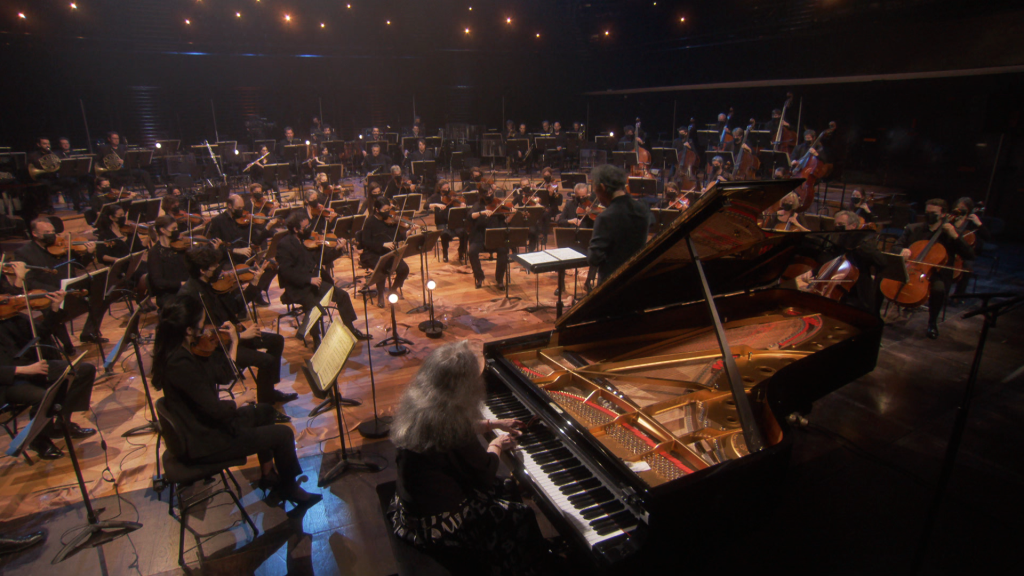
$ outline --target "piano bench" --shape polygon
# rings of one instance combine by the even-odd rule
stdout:
[[[376,485],[380,507],[397,568],[399,576],[474,576],[482,573],[481,566],[488,564],[488,557],[480,552],[456,548],[442,549],[429,553],[418,548],[394,534],[393,525],[386,513],[396,492],[396,482],[392,481]]]

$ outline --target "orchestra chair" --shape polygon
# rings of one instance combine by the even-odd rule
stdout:
[[[439,547],[429,553],[419,549],[394,534],[394,527],[386,513],[396,492],[396,482],[392,481],[376,485],[376,490],[383,519],[399,576],[474,576],[485,572],[480,568],[490,565],[489,555],[483,552],[451,547]]]
[[[280,335],[281,319],[289,317],[295,320],[297,332],[296,336],[302,338],[304,346],[307,344],[304,336],[300,336],[298,332],[298,327],[302,325],[300,318],[303,313],[301,306],[298,306],[298,303],[287,295],[283,290],[280,298],[281,303],[285,305],[286,311],[278,314],[276,321],[276,332]]]
[[[156,401],[156,408],[159,424],[159,432],[166,446],[162,457],[164,482],[170,487],[169,515],[176,518],[180,524],[179,553],[178,564],[184,568],[186,564],[184,558],[184,540],[188,522],[189,511],[223,493],[227,493],[237,507],[246,523],[252,528],[254,540],[259,535],[259,531],[240,501],[241,488],[229,468],[244,466],[247,458],[239,458],[213,464],[185,464],[175,454],[183,452],[183,442],[180,435],[181,426],[174,415],[166,409],[164,397]],[[224,488],[207,493],[203,491],[188,499],[181,494],[184,489],[198,482],[210,479],[219,474]],[[197,555],[201,553],[200,535],[191,529],[196,543]],[[175,495],[178,501],[179,515],[174,515]],[[228,483],[228,476],[235,487],[234,491]]]
[[[31,405],[11,403],[0,400],[0,416],[5,418],[0,423],[13,442],[19,431],[17,419],[22,413],[30,408]],[[32,465],[33,462],[26,449],[22,452],[27,464]]]

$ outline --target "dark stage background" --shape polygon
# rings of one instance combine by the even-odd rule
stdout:
[[[934,196],[984,198],[999,148],[990,208],[1019,231],[1022,189],[1021,111],[1024,91],[1024,11],[1011,1],[894,0],[867,2],[836,0],[724,0],[720,2],[524,0],[451,1],[381,0],[351,3],[322,0],[154,0],[69,2],[13,0],[0,13],[0,51],[6,84],[0,94],[0,145],[23,149],[38,135],[68,135],[76,148],[87,146],[83,107],[93,141],[112,128],[136,145],[163,138],[181,138],[186,145],[213,138],[247,140],[243,121],[252,114],[306,134],[311,116],[320,114],[347,139],[371,125],[409,126],[415,109],[431,132],[452,121],[498,128],[507,117],[535,128],[542,119],[587,122],[590,133],[616,131],[640,115],[648,132],[666,135],[693,116],[702,124],[732,105],[737,126],[753,117],[764,121],[790,90],[803,102],[801,121],[818,129],[833,119],[840,125],[836,140],[845,155],[841,173],[846,180],[904,187],[916,200]],[[612,90],[768,80],[759,87],[601,95]],[[864,74],[877,81],[796,85],[786,80],[829,78]],[[947,78],[878,81],[879,75],[939,71]],[[992,69],[981,75],[959,76],[961,70]]]

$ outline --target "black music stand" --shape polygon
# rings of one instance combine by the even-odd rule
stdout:
[[[631,167],[637,164],[637,154],[633,151],[612,151],[612,159],[611,163],[616,166],[622,168],[628,172]]]
[[[395,195],[392,200],[393,204],[401,210],[403,218],[407,213],[414,214],[419,211],[422,201],[422,195],[419,193],[410,193],[412,194],[399,195]]]
[[[365,215],[342,216],[336,220],[334,232],[337,238],[346,240],[350,243],[354,241],[356,231],[361,230],[362,225],[365,221]],[[358,278],[354,261],[354,250],[350,245],[348,250],[352,269],[353,278],[352,283],[354,296],[358,282]]]
[[[329,207],[342,217],[349,217],[353,216],[357,213],[360,202],[358,199],[343,199],[339,200],[332,200]]]
[[[126,215],[126,220],[145,223],[153,222],[158,216],[162,198],[151,198],[153,199],[134,200],[130,202]]]
[[[354,346],[355,338],[341,322],[334,322],[323,336],[322,345],[313,356],[300,367],[311,386],[325,393],[330,393],[333,398],[341,445],[340,461],[326,472],[321,468],[317,486],[322,487],[330,484],[333,480],[351,470],[377,472],[381,469],[377,464],[349,459],[345,441],[346,429],[344,425],[339,393],[337,389],[337,380]]]
[[[124,163],[124,167],[130,169],[141,169],[149,166],[152,162],[153,154],[153,150],[149,149],[138,149],[134,150],[128,150],[125,154]]]
[[[719,130],[705,130],[696,130],[696,138],[700,147],[706,149],[715,148],[719,145],[721,134]]]
[[[314,173],[318,174],[321,173],[327,174],[328,182],[332,184],[339,182],[343,176],[343,165],[339,164],[327,164],[314,167]]]
[[[575,173],[565,172],[560,174],[560,187],[569,190],[574,190],[576,185],[581,183],[586,184],[587,182],[587,175],[582,173]]]
[[[485,233],[484,250],[496,253],[504,250],[506,254],[510,254],[512,249],[526,247],[528,244],[529,228],[521,227],[519,228],[499,228],[487,229]],[[508,295],[511,277],[511,266],[506,264],[505,277],[505,295],[501,298],[493,299],[492,302],[517,301],[522,299],[520,297]]]
[[[68,177],[77,178],[86,176],[90,174],[93,160],[93,156],[75,156],[67,158],[61,159],[58,171],[62,177]]]
[[[452,177],[457,169],[463,168],[464,164],[464,153],[461,151],[453,151],[449,158],[449,176]]]
[[[435,182],[437,179],[437,173],[436,162],[433,160],[428,160],[424,161],[413,161],[411,164],[412,170],[412,174],[421,178],[421,182]]]
[[[467,198],[466,206],[453,208],[449,209],[447,227],[449,231],[454,231],[462,229],[467,229],[470,224],[469,214],[471,209]],[[462,240],[460,237],[460,251],[464,254],[468,254],[468,246],[464,248],[461,246]]]
[[[572,228],[555,228],[555,237],[556,247],[561,248],[571,248],[583,254],[589,254],[589,246],[593,233],[593,229],[589,228],[576,227]],[[576,268],[574,275],[574,286],[573,297],[576,301],[578,284],[579,268]],[[560,290],[556,314],[560,318],[562,309],[561,292]]]
[[[774,134],[770,131],[764,130],[749,130],[746,134],[746,144],[753,149],[763,149],[771,147]]]
[[[429,274],[429,268],[426,255],[433,250],[442,232],[436,229],[435,231],[429,231],[414,235],[408,238],[406,242],[406,250],[404,256],[419,255],[421,267],[421,281],[423,296],[423,304],[408,311],[407,314],[411,314],[429,311],[427,300],[427,281]]]
[[[392,277],[404,256],[405,247],[404,246],[381,257],[376,266],[370,279],[367,280],[366,289],[379,283],[382,279],[386,279],[390,291]],[[409,350],[404,344],[413,345],[412,341],[400,337],[397,333],[397,323],[394,304],[388,298],[391,309],[392,336],[386,337],[374,347],[382,347],[390,345],[387,349],[388,353],[393,356],[405,355]]]
[[[674,209],[659,209],[655,214],[653,209],[652,211],[655,215],[655,226],[658,234],[665,229],[678,218],[682,211]]]
[[[644,197],[655,197],[657,194],[657,180],[652,178],[628,177],[627,188],[630,194],[635,197],[639,196]]]
[[[49,421],[54,417],[59,416],[63,425],[64,437],[86,511],[88,524],[56,555],[50,564],[58,564],[76,552],[97,533],[105,533],[103,542],[92,542],[93,547],[142,528],[142,523],[122,521],[99,521],[98,516],[104,509],[94,510],[92,506],[70,432],[70,419],[60,413],[59,401],[66,394],[72,371],[85,355],[84,353],[69,363],[63,374],[47,389],[37,411],[36,415],[11,443],[7,453],[13,457],[19,456],[44,429]]]
[[[772,177],[776,169],[781,167],[788,171],[791,164],[791,160],[789,154],[784,152],[779,152],[771,150],[762,150],[757,154],[760,160],[762,169],[768,170],[765,173]]]
[[[674,148],[659,147],[659,148],[651,148],[652,160],[652,164],[660,166],[663,174],[665,172],[668,166],[675,166],[679,164],[678,151]]]
[[[263,178],[264,182],[276,183],[281,180],[286,180],[290,178],[291,174],[291,168],[290,164],[282,163],[277,163],[275,164],[267,164],[263,166]]]
[[[285,146],[281,154],[282,158],[286,159],[289,165],[293,167],[298,178],[299,187],[301,190],[302,182],[302,163],[308,159],[307,148],[306,144],[291,144]]]

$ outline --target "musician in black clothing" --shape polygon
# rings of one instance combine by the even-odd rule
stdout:
[[[506,121],[506,127],[504,135],[505,140],[511,139],[517,137],[515,124],[513,120],[510,119]]]
[[[506,218],[502,215],[495,215],[494,210],[491,206],[494,200],[493,184],[483,182],[478,202],[470,211],[470,216],[472,223],[469,240],[468,256],[473,270],[476,288],[481,288],[485,276],[480,261],[480,253],[484,251],[486,230],[492,228],[506,228]],[[495,278],[498,290],[504,290],[504,279],[509,259],[507,250],[502,249],[497,251],[495,273]]]
[[[285,146],[292,145],[297,145],[303,143],[300,139],[295,137],[293,129],[289,126],[284,128],[284,138],[278,142],[277,149],[283,151]]]
[[[179,432],[182,440],[181,453],[174,455],[186,464],[207,464],[227,461],[257,454],[261,467],[260,489],[274,489],[282,497],[295,503],[298,510],[304,510],[323,499],[319,494],[309,494],[300,487],[296,479],[302,472],[295,450],[294,432],[290,427],[275,424],[276,411],[271,405],[260,403],[239,408],[233,401],[219,399],[216,380],[207,372],[205,360],[192,352],[192,345],[199,340],[208,319],[201,304],[192,298],[182,297],[174,300],[161,310],[154,346],[152,380],[154,387],[163,391],[166,409],[177,417],[183,428]],[[239,349],[240,336],[229,321],[222,326],[230,335],[229,353],[233,355]]]
[[[864,199],[864,195],[861,189],[856,188],[851,192],[850,209],[853,212],[867,223],[872,223],[876,221],[876,216],[871,210],[870,203]]]
[[[262,184],[255,182],[249,185],[249,198],[245,200],[244,210],[254,215],[272,216],[272,202],[265,197],[264,188]],[[265,229],[270,229],[272,226],[261,225]],[[261,204],[258,208],[254,205],[257,203]],[[272,221],[267,222],[269,225]]]
[[[424,161],[433,161],[435,158],[433,151],[427,148],[425,139],[417,139],[417,150],[410,152],[406,151],[406,156],[411,168],[411,162]]]
[[[597,267],[598,283],[602,283],[623,264],[643,247],[647,239],[649,211],[644,205],[626,193],[627,175],[620,169],[610,165],[603,165],[594,169],[590,175],[599,202],[606,207],[596,218],[588,253],[588,264]]]
[[[163,308],[172,297],[176,295],[189,277],[184,252],[171,247],[171,243],[177,241],[180,235],[179,225],[172,215],[165,215],[157,218],[150,229],[151,237],[153,241],[147,257],[148,269],[148,277],[147,281],[149,289],[159,308]]]
[[[547,151],[546,155],[554,164],[558,166],[561,171],[566,154],[567,146],[567,135],[562,129],[560,122],[556,121],[553,125],[553,130],[551,135],[554,139],[554,147]]]
[[[264,167],[269,164],[275,164],[280,163],[280,158],[272,152],[264,145],[259,150],[252,166],[249,170],[252,172],[254,181],[262,183],[264,189],[272,190],[279,195],[280,192],[276,181],[267,180],[267,175]]]
[[[371,153],[364,158],[363,165],[363,170],[368,174],[375,171],[379,173],[388,167],[392,165],[392,159],[381,151],[381,145],[375,142],[371,147]]]
[[[954,210],[956,217],[953,222],[954,226],[961,234],[974,233],[974,251],[976,256],[985,242],[992,242],[992,233],[977,215],[975,202],[969,197],[961,197],[956,202]],[[974,259],[963,259],[962,268],[967,271],[959,275],[953,292],[958,296],[967,292],[968,283],[973,273]]]
[[[308,238],[311,231],[309,216],[302,211],[296,211],[289,215],[285,223],[288,233],[278,243],[277,259],[279,266],[279,283],[284,292],[281,300],[292,302],[302,307],[306,315],[317,304],[333,285],[330,278],[321,267],[319,259],[320,250],[310,250],[304,246],[303,239]],[[353,325],[357,317],[347,292],[336,287],[333,293],[333,301],[337,307],[340,318],[356,338],[369,341],[370,336],[362,333]],[[319,346],[321,338],[319,326],[314,326],[311,332],[315,347]],[[326,248],[325,252],[337,251],[337,248]]]
[[[277,222],[276,218],[268,221],[266,226],[253,223],[247,225],[239,224],[237,220],[244,216],[245,201],[239,195],[233,194],[228,197],[227,209],[211,219],[207,234],[209,238],[220,240],[223,244],[225,254],[233,265],[237,265],[248,261],[253,255],[253,246],[259,246],[273,236],[272,228]],[[262,307],[270,305],[263,297],[262,293],[268,290],[272,281],[276,274],[276,270],[267,270],[257,283],[251,284],[246,289],[245,298]]]
[[[535,195],[538,200],[540,205],[546,208],[545,216],[541,219],[538,234],[542,237],[546,237],[549,231],[549,223],[559,215],[563,201],[563,197],[559,190],[559,183],[554,181],[551,167],[545,167],[542,171],[542,182],[537,183]]]
[[[635,134],[635,125],[625,125],[623,129],[624,134],[620,139],[618,143],[618,150],[623,151],[634,151],[636,144],[643,145],[644,143],[644,136]]]
[[[834,249],[825,252],[819,260],[820,265],[836,257],[843,255],[856,267],[859,273],[858,279],[853,288],[841,301],[844,303],[877,315],[880,306],[881,296],[879,289],[881,278],[877,275],[886,264],[886,259],[877,246],[877,233],[865,228],[865,221],[852,211],[844,210],[835,214],[835,231],[847,233],[833,239]]]
[[[809,154],[813,156],[817,156],[821,162],[828,162],[828,156],[821,140],[816,145],[814,142],[817,136],[816,131],[809,129],[804,131],[804,141],[794,148],[790,155],[792,166],[796,166],[805,155]]]
[[[973,250],[968,246],[947,217],[948,203],[942,199],[931,199],[926,202],[924,223],[913,223],[906,226],[902,235],[895,246],[905,260],[911,258],[910,246],[916,242],[923,241],[927,242],[937,235],[938,241],[945,247],[951,263],[954,256],[959,255],[964,260],[973,260],[975,256]],[[929,316],[927,336],[932,339],[938,339],[937,321],[953,282],[953,271],[947,268],[935,268],[930,275]]]
[[[393,209],[392,205],[383,199],[378,199],[374,202],[373,214],[366,219],[362,231],[362,244],[363,250],[360,256],[360,263],[368,269],[373,270],[383,256],[395,250],[397,242],[406,238],[406,226],[400,222],[388,223],[393,220],[392,213]],[[402,298],[401,290],[410,271],[408,265],[403,261],[398,264],[391,287]],[[378,307],[383,308],[385,299],[384,291],[385,279],[381,279],[377,285],[378,299],[377,303]]]
[[[564,207],[556,220],[556,227],[567,227],[579,229],[593,229],[595,221],[590,215],[598,213],[595,211],[597,200],[590,195],[587,184],[582,182],[575,185],[572,195],[567,200]],[[559,296],[565,288],[565,270],[560,270],[558,274],[559,283],[554,295]]]
[[[48,219],[39,218],[33,221],[30,226],[31,241],[18,248],[14,253],[14,259],[31,266],[57,270],[56,274],[50,273],[40,270],[29,270],[26,281],[29,289],[41,289],[51,292],[60,290],[61,280],[77,275],[74,271],[69,272],[70,265],[83,266],[78,262],[69,263],[67,254],[56,256],[48,252],[47,248],[56,243],[56,236],[53,225]],[[100,332],[101,321],[109,305],[103,294],[90,294],[88,298],[89,306],[89,314],[79,335],[79,340],[83,342],[107,342]],[[66,328],[62,324],[55,328],[55,335],[67,351],[73,350]],[[85,246],[88,255],[96,254],[96,244],[89,241]]]
[[[28,153],[26,160],[29,167],[30,176],[35,173],[33,180],[41,185],[28,190],[30,196],[24,197],[25,203],[31,205],[36,212],[25,212],[28,220],[34,219],[35,213],[44,212],[48,214],[55,214],[52,202],[52,196],[60,192],[70,192],[70,188],[60,179],[57,171],[49,172],[44,171],[41,160],[51,155],[60,160],[52,151],[49,139],[42,137],[36,139],[35,149]],[[27,210],[28,206],[23,207]]]
[[[387,198],[393,200],[395,196],[415,193],[416,189],[416,185],[403,177],[402,169],[399,165],[390,166],[390,173],[391,177],[385,182],[383,194]]]
[[[478,168],[475,167],[470,170],[470,181],[462,181],[462,192],[477,191],[481,189],[481,185],[483,178],[483,172]]]
[[[34,417],[39,404],[43,398],[47,387],[59,378],[67,366],[53,351],[43,348],[28,352],[17,358],[18,353],[34,339],[33,330],[28,317],[23,314],[17,314],[9,318],[0,320],[0,404],[12,403],[32,406],[30,416]],[[60,404],[62,414],[70,417],[71,413],[88,411],[96,369],[90,364],[80,362]],[[46,296],[52,303],[35,325],[36,333],[44,344],[56,326],[62,326],[62,313],[60,305],[66,295],[61,291],[53,291]],[[29,445],[43,459],[52,460],[62,456],[63,452],[54,445],[50,438],[63,438],[63,428],[58,419],[49,423],[44,431]],[[6,277],[0,278],[0,293],[16,296],[22,295],[26,270],[23,263],[14,263],[14,273],[11,281]],[[95,434],[95,429],[83,428],[72,422],[68,430],[73,438],[84,438]]]
[[[127,151],[127,145],[121,142],[118,132],[107,132],[106,144],[99,148],[94,162],[97,172],[111,178],[115,185],[119,187],[123,185],[123,178],[130,176],[141,181],[151,197],[155,196],[156,189],[151,176],[148,171],[137,168],[128,169],[123,165]],[[111,170],[107,168],[104,159],[110,155],[117,168]],[[112,157],[115,153],[117,158]]]
[[[461,262],[465,260],[468,243],[468,232],[464,226],[456,229],[449,228],[449,215],[452,208],[465,206],[465,202],[458,199],[462,196],[452,197],[451,184],[446,180],[440,180],[437,185],[436,191],[426,202],[428,209],[434,210],[434,222],[436,227],[442,231],[440,238],[442,246],[443,261],[448,263],[448,252],[451,238],[459,238],[458,258]]]

